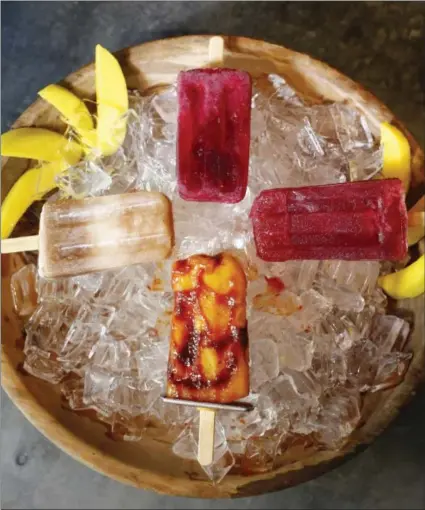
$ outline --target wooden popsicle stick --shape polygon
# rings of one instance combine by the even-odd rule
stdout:
[[[212,464],[214,458],[215,426],[215,417],[216,413],[215,409],[199,407],[198,408],[200,414],[199,421],[198,454],[198,461],[203,467]],[[208,67],[223,67],[224,59],[224,41],[222,37],[218,36],[214,36],[209,41],[209,48]]]
[[[39,247],[39,235],[34,235],[32,236],[27,236],[14,238],[10,238],[1,240],[1,253],[14,253],[28,251],[38,251]]]
[[[224,42],[223,37],[215,36],[210,39],[209,44],[209,67],[222,67],[224,60]]]
[[[214,454],[215,424],[215,417],[216,413],[215,410],[199,407],[198,409],[200,414],[199,419],[198,455],[198,460],[201,465],[205,466],[209,465],[213,462]]]

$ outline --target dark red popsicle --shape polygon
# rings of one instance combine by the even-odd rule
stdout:
[[[251,77],[247,72],[231,69],[218,68],[216,69],[197,69],[181,72],[178,77],[178,99],[179,103],[177,145],[177,170],[178,190],[181,197],[186,200],[231,203],[240,202],[244,197],[247,189],[249,158],[251,94],[252,90]]]
[[[283,261],[301,259],[388,260],[402,260],[407,254],[407,214],[401,181],[397,179],[386,179],[328,185],[264,190],[255,200],[250,213],[253,225],[255,242],[258,256],[265,261]]]

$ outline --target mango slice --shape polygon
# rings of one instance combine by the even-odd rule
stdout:
[[[416,297],[424,293],[425,289],[425,255],[421,255],[416,261],[405,268],[399,271],[380,277],[378,281],[379,284],[388,295],[395,299],[403,299]]]
[[[19,220],[34,201],[41,199],[47,193],[56,187],[55,177],[69,166],[67,161],[63,160],[46,163],[39,167],[31,169],[24,173],[12,187],[2,204],[1,209],[1,238],[4,239],[10,235]]]
[[[58,133],[42,128],[18,128],[7,132],[1,135],[1,155],[4,156],[25,158],[51,162],[55,161],[66,160],[71,166],[80,160],[82,153],[82,148],[75,142]]]
[[[389,123],[385,122],[381,124],[381,143],[383,147],[383,162],[382,175],[386,178],[399,178],[403,183],[406,193],[409,188],[411,176],[411,156],[409,143],[401,131]]]
[[[202,290],[199,299],[201,310],[210,330],[215,336],[218,339],[226,334],[231,324],[231,308],[224,303],[218,303],[215,297],[215,293],[207,290]]]
[[[425,231],[425,197],[423,197],[408,211],[408,245],[411,246],[415,244],[424,237]]]
[[[181,262],[177,261],[173,266],[172,279],[172,287],[175,292],[180,291],[188,291],[196,289],[198,285],[198,278],[201,271],[213,271],[213,262],[211,258],[203,255],[195,255],[183,262],[183,266],[180,269]]]
[[[188,272],[190,273],[176,274],[173,275],[173,291],[187,291],[194,290],[197,285],[197,281],[192,272]]]
[[[237,394],[249,393],[249,370],[247,362],[241,357],[238,360],[237,366],[232,375],[230,383],[225,391],[231,395],[232,393]]]
[[[126,120],[125,115],[128,109],[128,94],[125,79],[119,63],[113,55],[100,45],[96,45],[96,88],[97,110],[97,147],[103,155],[111,155],[121,146],[124,140],[126,132]]]
[[[186,329],[186,325],[184,321],[176,319],[175,319],[172,324],[172,330],[173,340],[176,346],[180,349],[183,347],[186,340],[187,333]]]
[[[203,283],[218,294],[228,294],[231,290],[233,295],[239,299],[244,299],[246,291],[246,281],[245,276],[240,266],[234,258],[225,254],[224,253],[221,263],[211,271],[206,271],[203,276]]]
[[[88,134],[94,130],[94,125],[92,117],[84,102],[74,94],[65,88],[52,83],[37,93],[46,101],[56,108],[62,115],[66,123],[73,127],[81,137],[84,142],[89,141],[90,134]]]
[[[207,380],[214,381],[218,377],[220,370],[224,367],[220,367],[221,364],[216,349],[211,347],[202,347],[200,355],[200,361],[202,369],[204,375]]]

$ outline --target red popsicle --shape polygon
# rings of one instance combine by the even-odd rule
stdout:
[[[178,78],[178,99],[179,103],[177,145],[177,174],[179,195],[186,200],[231,203],[240,202],[244,197],[247,189],[249,158],[251,93],[252,87],[250,75],[246,72],[232,69],[216,68],[212,69],[198,69],[181,72]]]
[[[299,259],[390,260],[402,260],[407,254],[407,215],[401,181],[397,179],[386,179],[328,185],[264,190],[255,200],[250,214],[253,225],[255,242],[258,256],[265,261],[283,261]]]

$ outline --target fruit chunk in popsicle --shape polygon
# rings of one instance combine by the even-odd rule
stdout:
[[[43,208],[40,220],[39,245],[39,271],[42,276],[47,278],[73,275],[115,268],[133,264],[158,261],[167,257],[171,251],[173,238],[171,205],[166,196],[160,193],[142,191],[127,194],[98,197],[80,200],[70,200],[46,203]]]
[[[292,188],[273,189],[264,191],[256,198],[251,211],[255,242],[258,256],[265,261],[282,261],[299,259],[392,260],[402,260],[407,254],[407,216],[402,185],[400,179],[389,179],[354,182],[350,183]]]
[[[232,255],[221,254],[214,257],[203,255],[197,255],[175,262],[172,272],[172,285],[174,293],[174,306],[168,368],[167,397],[205,402],[228,403],[249,395],[249,367],[246,310],[246,277],[239,263]]]
[[[181,72],[178,78],[178,98],[179,104],[177,146],[177,173],[179,194],[185,200],[233,203],[239,202],[244,198],[247,188],[249,159],[251,95],[252,87],[250,75],[246,72],[237,70],[217,68],[218,69],[198,69]]]

